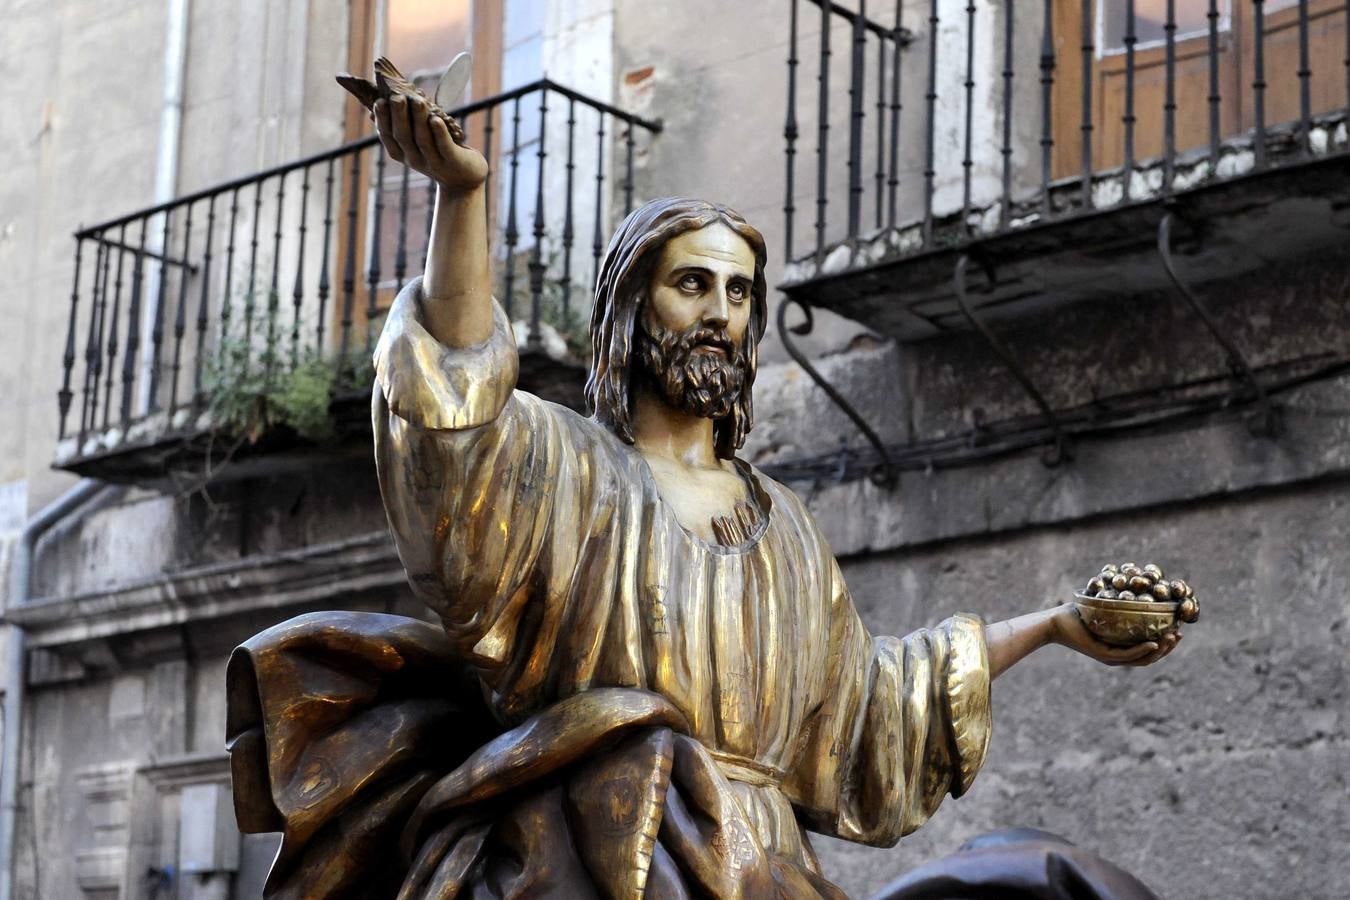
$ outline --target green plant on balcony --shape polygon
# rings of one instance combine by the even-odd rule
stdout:
[[[367,355],[358,352],[341,367],[313,346],[279,348],[277,336],[282,333],[276,303],[268,303],[265,321],[254,324],[252,340],[227,332],[204,367],[203,386],[211,428],[252,444],[279,428],[287,428],[303,439],[321,443],[335,437],[333,399],[341,393],[368,388],[374,373]]]

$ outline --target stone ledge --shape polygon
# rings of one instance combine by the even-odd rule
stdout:
[[[382,530],[346,540],[167,573],[77,595],[40,599],[8,611],[3,620],[25,628],[31,648],[48,648],[185,623],[219,618],[261,609],[285,607],[367,590],[404,585],[405,574],[388,533]]]
[[[1132,432],[1122,438],[1081,440],[1074,445],[1075,459],[1052,469],[1042,464],[1039,447],[977,466],[902,473],[896,488],[889,492],[863,480],[814,488],[809,484],[795,484],[839,557],[902,549],[943,541],[990,535],[1032,527],[1068,525],[1097,517],[1350,475],[1350,416],[1317,412],[1350,408],[1350,375],[1299,389],[1282,398],[1283,430],[1275,439],[1254,437],[1237,411],[1198,421],[1188,426],[1145,433]]]

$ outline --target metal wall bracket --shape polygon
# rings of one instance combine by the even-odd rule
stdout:
[[[1267,392],[1258,379],[1243,353],[1223,330],[1217,321],[1195,292],[1182,280],[1176,270],[1171,250],[1171,227],[1173,212],[1165,213],[1158,225],[1157,246],[1165,271],[1174,285],[1214,338],[1225,349],[1235,379],[1250,389],[1259,408],[1259,414],[1249,422],[1250,431],[1258,436],[1273,437],[1279,433],[1280,425],[1277,411],[1273,405]]]
[[[881,487],[890,488],[896,485],[898,470],[878,435],[863,417],[813,365],[796,345],[790,335],[805,335],[810,333],[814,326],[814,317],[811,307],[794,297],[784,297],[779,304],[776,313],[776,323],[784,348],[789,355],[848,417],[874,448],[880,461],[869,473],[869,480]],[[798,306],[805,316],[804,322],[787,328],[785,317],[789,303]]]
[[[1045,465],[1053,467],[1072,459],[1072,449],[1056,413],[1005,344],[976,313],[967,298],[966,271],[970,261],[969,254],[962,254],[954,267],[953,286],[956,300],[966,318],[978,332],[1040,409],[1053,436],[1054,445],[1043,454],[1042,460]],[[990,270],[989,281],[994,282],[993,274]]]

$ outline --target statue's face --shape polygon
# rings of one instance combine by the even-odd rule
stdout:
[[[686,232],[669,240],[662,248],[651,275],[637,338],[638,361],[670,405],[699,416],[718,419],[729,415],[748,380],[749,363],[744,346],[751,314],[755,259],[751,245],[724,224],[716,223],[695,231]]]
[[[685,331],[700,324],[724,330],[737,347],[743,342],[749,322],[755,269],[755,253],[746,241],[723,223],[716,222],[701,229],[683,233],[671,239],[663,246],[650,280],[644,312],[648,322],[670,331]],[[727,357],[726,348],[696,348],[698,352],[721,352]]]

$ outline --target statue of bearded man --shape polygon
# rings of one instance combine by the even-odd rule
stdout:
[[[437,205],[425,275],[406,286],[393,305],[375,355],[374,450],[388,519],[412,588],[441,625],[372,614],[324,614],[293,620],[246,643],[230,662],[230,730],[240,827],[286,834],[268,885],[269,897],[473,896],[840,897],[817,863],[807,831],[887,847],[928,820],[945,796],[966,792],[984,761],[991,728],[990,681],[1032,649],[1058,641],[1109,663],[1147,664],[1172,649],[1172,639],[1124,650],[1095,642],[1067,605],[989,626],[963,613],[903,638],[872,636],[856,613],[838,565],[807,509],[793,493],[735,456],[751,427],[757,345],[766,327],[765,245],[759,232],[726,207],[684,198],[651,201],[628,216],[610,242],[595,288],[589,418],[516,390],[517,354],[511,323],[491,298],[483,156],[455,141],[420,99],[396,96],[373,110],[386,151],[438,183]]]

